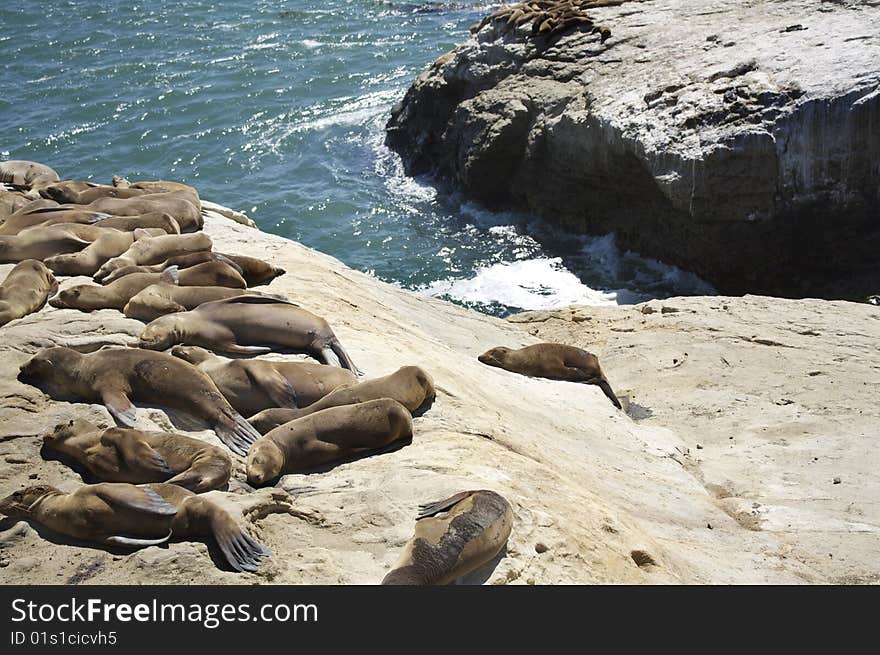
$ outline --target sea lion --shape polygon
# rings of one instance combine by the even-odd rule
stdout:
[[[58,289],[58,283],[50,270],[42,263],[33,259],[19,262],[0,284],[0,327],[11,321],[40,310],[45,304],[50,295],[54,295]]]
[[[504,347],[496,347],[478,356],[479,361],[490,366],[502,368],[509,371],[533,377],[538,377],[597,385],[619,410],[621,405],[603,372],[595,355],[579,348],[562,344],[548,343],[541,343],[515,350]]]
[[[342,385],[356,384],[357,378],[351,371],[342,368],[309,362],[285,362],[250,359],[228,359],[219,357],[204,349],[196,346],[174,346],[171,354],[196,366],[209,375],[223,395],[238,412],[247,417],[269,408],[287,407],[292,408],[309,406]]]
[[[126,199],[143,195],[148,192],[141,189],[118,188],[114,186],[104,185],[83,181],[66,180],[45,186],[38,191],[42,197],[52,199],[59,203],[86,205],[101,198],[109,197]]]
[[[230,458],[226,452],[203,441],[178,434],[113,427],[103,430],[84,419],[77,419],[56,426],[53,431],[43,436],[43,449],[71,459],[97,481],[139,484],[153,482],[176,484],[196,493],[200,493],[223,487],[229,480],[232,466]]]
[[[180,286],[219,286],[240,289],[245,289],[247,285],[238,268],[231,262],[227,263],[218,258],[209,260],[201,264],[183,269],[180,273],[182,282]],[[106,285],[115,282],[128,275],[140,273],[142,268],[137,266],[126,266],[115,271],[107,277],[101,280],[101,284]],[[176,265],[170,266],[158,266],[154,269],[160,272],[172,268],[177,269]],[[174,257],[167,261],[174,261]]]
[[[223,300],[205,303],[193,310],[163,316],[148,324],[140,336],[141,347],[162,351],[176,344],[197,345],[220,351],[245,354],[265,354],[273,349],[266,344],[307,352],[329,364],[346,368],[356,373],[358,370],[325,320],[288,301],[272,297],[248,294]]]
[[[12,236],[0,236],[0,263],[13,263],[29,259],[43,260],[54,255],[80,251],[105,233],[105,229],[83,224],[65,223],[45,227],[39,226],[30,228]]]
[[[103,218],[109,218],[109,215],[75,210],[62,210],[49,212],[18,212],[8,217],[0,228],[0,236],[14,236],[27,229],[40,226],[45,227],[58,224],[74,223],[83,224],[96,224]]]
[[[508,501],[495,492],[486,490],[460,492],[445,500],[421,506],[417,517],[414,536],[410,539],[397,563],[382,581],[382,585],[444,585],[464,576],[494,559],[506,545],[513,525],[513,511]]]
[[[113,186],[120,188],[125,188],[146,191],[150,193],[181,192],[185,192],[189,194],[197,200],[200,198],[197,189],[189,185],[180,182],[160,180],[156,181],[138,181],[133,183],[123,177],[117,176],[113,176],[112,182]]]
[[[247,477],[250,485],[259,486],[288,473],[311,469],[352,457],[387,450],[389,446],[400,441],[410,442],[412,438],[412,420],[409,412],[395,400],[384,398],[355,405],[331,408],[285,424],[273,430],[252,445],[247,456]]]
[[[103,278],[102,283],[106,284],[129,274],[141,272],[161,272],[171,266],[176,266],[181,270],[208,262],[224,262],[236,270],[243,276],[244,272],[236,263],[221,254],[211,251],[200,251],[189,254],[170,257],[162,262],[151,265],[125,266],[113,271]]]
[[[202,231],[192,234],[170,234],[137,241],[125,252],[103,264],[95,275],[96,281],[100,281],[108,276],[114,270],[128,266],[134,266],[160,263],[173,256],[195,252],[212,250],[212,239]]]
[[[72,493],[65,493],[49,485],[32,486],[15,492],[0,501],[0,513],[12,518],[35,521],[58,533],[83,541],[114,547],[124,546],[136,548],[164,543],[169,540],[202,540],[213,537],[231,566],[238,571],[256,572],[260,558],[270,556],[270,551],[243,531],[229,514],[218,505],[177,485],[157,483],[140,486],[123,483],[102,483],[82,486]]]
[[[22,366],[20,376],[23,380],[44,382],[65,395],[71,395],[88,401],[103,403],[119,424],[134,428],[136,416],[133,400],[174,408],[202,419],[212,426],[218,436],[232,451],[244,456],[249,445],[261,436],[228,403],[208,376],[197,368],[168,354],[134,348],[105,348],[85,355],[67,347],[52,347],[41,351]]]
[[[203,226],[203,218],[198,204],[195,204],[190,194],[178,191],[162,193],[149,193],[133,198],[124,199],[120,198],[100,198],[86,205],[60,204],[59,208],[89,210],[109,214],[115,216],[132,216],[155,212],[170,214],[178,223],[182,232],[194,232],[200,230]]]
[[[431,376],[421,368],[416,366],[406,366],[389,375],[365,381],[358,384],[341,386],[308,406],[297,409],[281,408],[267,409],[251,416],[249,421],[262,435],[279,426],[288,422],[331,407],[357,404],[379,398],[392,398],[400,403],[415,415],[419,415],[428,409],[435,399],[435,389]]]
[[[96,240],[79,252],[58,255],[46,258],[44,262],[55,274],[74,276],[79,275],[92,276],[103,263],[127,250],[135,240],[165,234],[164,230],[155,228],[128,232],[109,229]]]
[[[181,286],[160,283],[148,286],[131,298],[122,310],[127,317],[137,319],[148,323],[160,317],[170,313],[187,311],[195,308],[204,303],[242,295],[249,292],[245,289],[208,286]]]
[[[58,174],[51,168],[42,164],[25,160],[9,160],[0,162],[0,182],[30,189],[60,181]]]
[[[32,201],[21,192],[17,191],[10,191],[0,188],[0,225],[2,225],[5,219],[9,216],[17,212]]]
[[[277,267],[262,260],[255,258],[246,256],[229,254],[220,255],[232,261],[241,269],[243,277],[247,281],[248,287],[258,286],[269,282],[275,278],[286,273],[284,269]]]

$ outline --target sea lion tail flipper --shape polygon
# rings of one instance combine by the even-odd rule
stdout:
[[[101,437],[101,443],[115,447],[125,461],[132,463],[136,463],[163,480],[174,473],[161,455],[146,442],[140,439],[126,438],[126,433],[118,428],[112,428],[105,431]]]
[[[337,339],[330,343],[330,347],[334,353],[338,356],[342,363],[342,366],[359,376],[363,376],[364,374],[355,364],[344,348],[339,340]]]
[[[165,537],[157,539],[147,539],[115,535],[107,538],[106,541],[112,545],[120,545],[132,547],[144,547],[154,545],[159,545],[168,541],[172,534],[170,531]]]
[[[173,516],[177,514],[178,508],[166,500],[160,495],[148,487],[140,487],[135,485],[122,483],[100,483],[91,486],[92,492],[110,505],[123,509],[136,511],[155,516]]]
[[[612,389],[608,381],[603,379],[598,381],[597,385],[618,409],[622,409],[622,406],[616,395]]]
[[[264,390],[276,407],[283,408],[298,408],[296,391],[288,379],[275,370],[263,375],[257,376],[253,370],[247,369],[246,373],[252,385]]]
[[[420,505],[418,514],[416,520],[434,516],[454,506],[474,493],[474,491],[464,491],[453,495],[445,499]]]
[[[136,413],[135,408],[126,394],[118,390],[104,390],[101,394],[103,404],[118,423],[127,427],[134,428],[136,421]]]

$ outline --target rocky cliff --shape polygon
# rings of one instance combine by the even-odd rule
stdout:
[[[0,520],[0,583],[377,583],[389,569],[412,531],[417,505],[465,489],[490,488],[504,495],[514,507],[515,523],[506,554],[469,581],[494,583],[690,583],[875,581],[879,579],[877,417],[872,391],[880,381],[875,345],[880,341],[880,314],[875,307],[847,303],[781,302],[769,299],[678,299],[626,308],[577,308],[500,320],[386,284],[298,244],[211,213],[204,226],[218,250],[265,258],[289,271],[266,287],[325,317],[367,376],[384,375],[407,363],[422,366],[433,375],[439,396],[430,411],[415,420],[414,442],[398,451],[345,463],[325,472],[284,476],[277,487],[254,491],[244,483],[244,462],[236,456],[230,489],[209,494],[238,516],[274,554],[255,576],[220,569],[205,544],[188,542],[117,552],[76,543],[23,521]],[[113,310],[85,313],[48,307],[0,329],[0,493],[41,482],[70,492],[83,482],[70,468],[40,456],[41,435],[56,424],[79,416],[107,426],[113,421],[103,406],[55,401],[16,379],[19,366],[42,347],[61,343],[85,349],[134,343],[143,325]],[[479,364],[475,356],[494,345],[520,346],[551,337],[589,347],[601,357],[612,384],[629,407],[629,414],[617,411],[596,387],[528,378]],[[158,408],[138,407],[138,426],[175,430],[220,445],[212,431]],[[61,288],[89,281],[83,278],[67,278]],[[0,265],[0,280],[12,267]]]
[[[409,174],[436,174],[490,207],[510,206],[533,211],[551,222],[585,233],[615,232],[621,245],[697,273],[724,292],[862,299],[877,290],[880,276],[880,9],[875,2],[807,0],[634,0],[586,11],[593,21],[561,32],[537,33],[531,22],[515,27],[506,20],[490,21],[459,47],[436,61],[411,87],[387,124],[387,143],[401,155]]]

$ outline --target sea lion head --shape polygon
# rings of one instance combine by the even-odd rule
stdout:
[[[50,305],[57,308],[66,308],[86,310],[94,309],[95,303],[99,301],[98,296],[102,294],[103,287],[95,285],[79,285],[63,290],[49,301]]]
[[[175,343],[175,335],[173,327],[174,316],[166,316],[155,320],[147,325],[140,336],[139,348],[155,350],[165,350],[170,347]]]
[[[495,347],[478,356],[478,360],[482,363],[492,366],[500,367],[502,363],[511,349],[506,347]]]
[[[207,360],[215,357],[211,352],[203,348],[196,346],[187,346],[179,345],[172,348],[171,354],[193,365],[197,365]]]
[[[261,439],[252,446],[248,452],[246,469],[248,482],[254,486],[261,486],[274,479],[280,475],[284,465],[284,455],[278,446],[269,439]]]
[[[60,493],[57,489],[49,485],[35,485],[19,490],[0,500],[0,515],[4,515],[12,518],[26,518],[30,516],[33,510],[34,505],[48,494]]]
[[[69,442],[78,436],[96,431],[96,426],[89,421],[85,419],[78,418],[56,425],[51,432],[46,433],[43,437],[44,446],[53,450],[64,451]]]
[[[65,347],[52,347],[41,351],[20,367],[20,378],[35,380],[48,380],[59,382],[70,376],[70,371],[83,356],[76,351]]]

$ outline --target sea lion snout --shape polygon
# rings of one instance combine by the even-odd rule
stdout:
[[[81,289],[77,287],[63,290],[54,297],[49,300],[50,305],[57,308],[75,308],[75,304],[81,294]]]
[[[284,456],[280,449],[271,440],[263,439],[251,446],[248,454],[246,467],[248,483],[254,486],[261,486],[279,476],[284,465]]]
[[[35,485],[19,490],[0,500],[0,514],[13,518],[22,518],[27,517],[30,513],[30,509],[34,503],[47,494],[58,490],[48,485]]]
[[[146,327],[140,336],[139,347],[152,350],[164,350],[170,347],[174,344],[174,339],[171,331],[166,329],[161,323],[157,324],[151,324]]]

